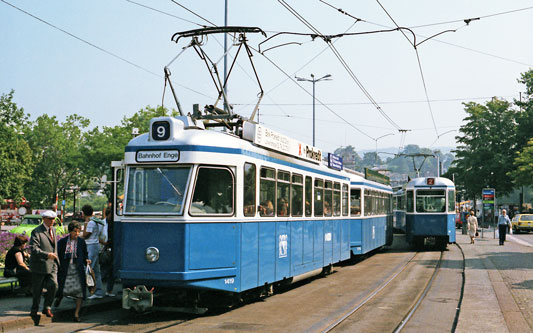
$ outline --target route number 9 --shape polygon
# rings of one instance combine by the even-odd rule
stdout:
[[[169,139],[170,135],[170,125],[168,122],[164,121],[157,121],[152,124],[152,132],[151,130],[152,135],[152,139],[160,141],[161,140],[165,140]]]

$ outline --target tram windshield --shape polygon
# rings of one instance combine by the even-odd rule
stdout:
[[[182,214],[185,195],[191,167],[130,167],[129,172],[127,190],[125,201],[125,213],[161,213]]]
[[[416,190],[416,211],[421,213],[428,212],[446,212],[446,190]]]

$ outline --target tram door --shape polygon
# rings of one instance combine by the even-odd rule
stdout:
[[[121,221],[123,214],[123,205],[125,181],[124,169],[124,165],[123,161],[111,161],[111,167],[113,175],[112,186],[112,196],[114,209],[113,220],[113,233],[112,237],[113,243],[113,264],[114,276],[118,276],[118,270],[121,266],[121,258],[120,253],[123,252],[119,250],[121,246],[121,233],[122,226]]]

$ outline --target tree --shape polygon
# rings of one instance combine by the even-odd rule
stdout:
[[[467,198],[478,198],[483,187],[494,187],[498,193],[503,194],[509,193],[514,186],[508,173],[513,167],[513,149],[515,145],[515,136],[516,130],[515,126],[516,112],[510,106],[509,102],[495,98],[491,101],[487,102],[483,105],[472,102],[464,103],[467,115],[465,119],[466,123],[460,129],[461,134],[455,138],[459,144],[456,151],[456,158],[446,175],[449,179],[455,174],[455,181],[458,186],[466,191]]]
[[[49,206],[55,202],[56,195],[75,186],[85,189],[89,183],[91,175],[84,172],[83,166],[86,162],[86,156],[81,152],[85,142],[83,131],[89,124],[89,120],[76,114],[68,116],[65,122],[60,124],[55,116],[51,117],[45,114],[36,119],[32,124],[32,131],[26,135],[31,148],[35,165],[32,176],[32,180],[25,186],[25,192],[34,205]]]
[[[533,185],[533,137],[528,143],[526,147],[520,152],[518,152],[516,157],[514,161],[514,165],[516,169],[510,172],[510,176],[515,180],[515,184],[525,186],[529,185]]]
[[[85,157],[85,162],[81,167],[84,173],[93,179],[106,175],[108,179],[112,179],[110,164],[114,160],[122,160],[124,157],[124,148],[132,138],[132,133],[134,128],[138,128],[138,133],[145,133],[149,131],[150,120],[155,117],[166,116],[175,116],[179,115],[177,111],[173,110],[170,111],[163,107],[159,106],[155,108],[148,106],[136,112],[131,118],[124,117],[120,125],[109,127],[104,126],[101,130],[97,127],[85,133],[84,138],[85,145],[80,148],[83,156]],[[108,198],[111,198],[111,185],[107,184],[103,189]]]
[[[354,170],[358,170],[360,166],[361,160],[361,158],[357,152],[356,152],[354,147],[350,145],[347,145],[349,146],[343,148],[343,147],[338,148],[334,151],[334,155],[335,154],[342,157],[344,166],[347,168]]]
[[[516,148],[517,152],[515,156],[514,163],[515,170],[513,170],[510,174],[514,181],[515,185],[519,186],[528,185],[533,185],[533,181],[531,179],[531,175],[533,172],[533,155],[531,154],[532,150],[533,134],[533,70],[529,70],[528,72],[523,73],[518,81],[526,86],[526,90],[523,95],[524,100],[515,100],[516,105],[520,107],[517,117],[516,144]]]
[[[13,96],[14,92],[12,89],[11,93],[0,95],[0,195],[0,201],[7,198],[19,201],[23,195],[23,185],[30,180],[30,176],[33,164],[31,156],[31,151],[23,136],[26,126],[26,122],[28,118],[23,109],[18,107],[13,101]]]

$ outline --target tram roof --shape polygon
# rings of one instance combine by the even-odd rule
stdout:
[[[177,149],[181,151],[190,151],[220,153],[229,153],[245,155],[256,157],[265,160],[273,160],[285,164],[304,166],[323,174],[334,174],[350,181],[351,185],[365,185],[387,191],[391,191],[390,186],[378,183],[374,181],[366,179],[361,173],[351,170],[345,169],[341,171],[335,170],[328,167],[327,162],[323,160],[319,163],[315,163],[275,150],[262,147],[255,144],[249,140],[243,139],[232,133],[214,130],[206,130],[202,128],[192,126],[188,127],[175,128],[168,139],[159,141],[153,140],[150,133],[144,133],[132,139],[125,148],[125,153],[134,153],[138,151],[161,150],[168,150]],[[158,119],[167,119],[171,117],[159,117]]]
[[[455,187],[454,183],[449,179],[442,177],[420,177],[412,180],[406,184],[406,189],[418,188],[425,187],[423,188],[445,187]],[[430,179],[433,179],[433,184],[428,184]]]

